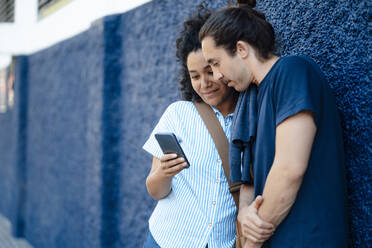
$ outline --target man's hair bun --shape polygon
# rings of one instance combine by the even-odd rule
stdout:
[[[249,7],[254,8],[256,5],[256,0],[236,0],[238,6],[241,7]]]

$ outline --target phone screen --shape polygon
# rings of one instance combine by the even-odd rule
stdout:
[[[155,134],[155,138],[156,138],[164,154],[176,153],[177,155],[182,157],[186,160],[187,164],[187,167],[191,166],[187,159],[174,133],[166,132],[168,133],[159,133]]]

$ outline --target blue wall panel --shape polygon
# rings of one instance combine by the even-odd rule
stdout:
[[[119,146],[122,135],[120,128],[122,121],[122,110],[120,105],[120,101],[122,96],[121,87],[121,77],[123,68],[121,54],[122,56],[122,35],[119,31],[121,25],[119,15],[115,15],[104,18],[105,31],[104,32],[104,72],[103,89],[102,136],[103,140],[102,145],[103,154],[102,159],[102,182],[103,186],[102,197],[102,208],[100,242],[101,247],[113,247],[118,241],[120,236],[119,227],[121,220],[119,216],[120,208],[120,200],[121,166],[120,160],[121,156],[121,151]]]
[[[101,127],[104,48],[103,32],[104,26],[102,22],[98,22],[90,30],[50,48],[29,56],[29,68],[28,72],[29,87],[28,112],[27,173],[27,189],[25,237],[36,247],[45,248],[53,247],[66,248],[99,247],[99,241],[101,214],[101,186],[102,132]]]
[[[14,210],[17,205],[16,200],[18,197],[17,186],[16,188],[17,183],[16,150],[17,141],[16,137],[18,128],[15,119],[16,110],[14,109],[4,114],[0,114],[0,176],[1,174],[0,183],[0,212],[13,222],[16,218],[16,214]]]
[[[25,207],[24,205],[27,189],[26,184],[26,152],[27,130],[27,108],[28,84],[27,80],[28,62],[27,56],[18,56],[16,62],[15,81],[14,85],[15,97],[14,106],[8,109],[5,114],[0,114],[0,202],[0,212],[4,215],[11,221],[14,235],[19,236],[23,235]]]

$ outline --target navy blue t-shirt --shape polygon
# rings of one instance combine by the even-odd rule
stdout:
[[[276,127],[287,118],[305,110],[309,110],[313,113],[317,129],[307,169],[296,199],[288,215],[278,227],[274,235],[263,246],[272,248],[281,247],[285,248],[314,247],[331,247],[338,248],[347,247],[346,179],[345,175],[343,146],[341,126],[333,95],[321,70],[311,59],[303,56],[289,56],[280,58],[274,65],[259,85],[257,99],[258,114],[256,139],[253,149],[253,168],[255,195],[262,195],[267,177],[273,163],[275,152],[275,145]]]

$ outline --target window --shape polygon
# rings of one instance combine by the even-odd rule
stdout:
[[[0,22],[14,22],[14,0],[0,0]]]
[[[48,15],[53,13],[62,7],[66,4],[72,1],[73,0],[38,0],[38,9],[39,19],[40,19]]]
[[[14,57],[13,56],[11,64],[7,67],[0,69],[0,114],[6,113],[8,109],[9,110],[12,109],[14,104],[14,80],[15,62],[16,58]]]
[[[4,69],[0,69],[0,114],[5,113],[7,109],[7,86],[6,88],[7,71],[5,67]]]

